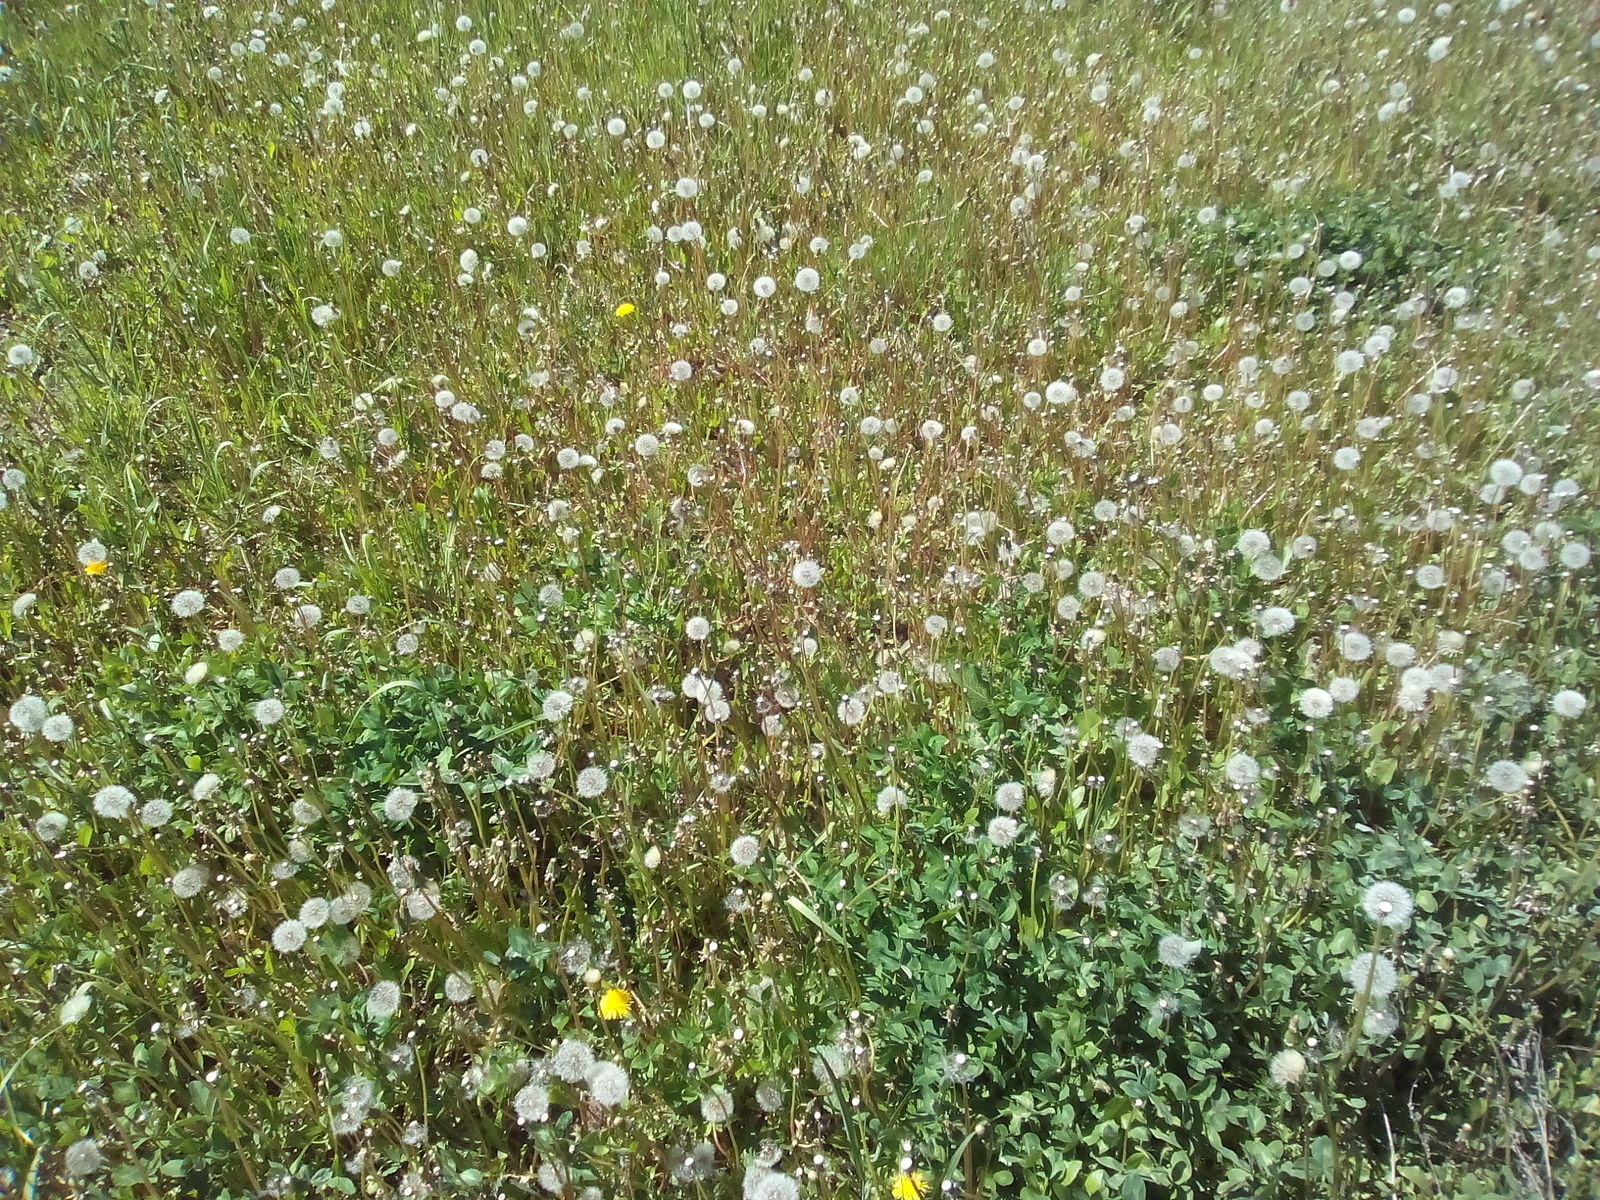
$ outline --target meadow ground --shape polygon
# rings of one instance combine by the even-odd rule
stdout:
[[[1591,4],[950,0],[948,7],[739,0],[566,3],[11,1],[0,22],[0,1196],[252,1197],[1243,1198],[1593,1197],[1600,1124],[1595,542],[1600,351],[1600,33]]]

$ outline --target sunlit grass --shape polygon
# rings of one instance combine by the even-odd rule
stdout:
[[[1584,1194],[1596,1133],[1593,546],[1600,252],[1588,91],[1598,48],[1579,12],[1547,8],[973,4],[924,13],[759,3],[589,9],[12,5],[0,17],[0,473],[0,697],[9,707],[1,785],[0,1194],[140,1195],[989,1196],[1555,1196]]]

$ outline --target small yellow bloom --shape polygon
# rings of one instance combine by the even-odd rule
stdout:
[[[108,562],[105,560],[94,560],[84,564],[85,573],[89,575],[99,575],[105,573],[108,567]]]
[[[891,1195],[894,1200],[920,1200],[928,1194],[929,1188],[928,1180],[923,1172],[919,1171],[900,1172],[895,1178],[891,1186]]]
[[[624,989],[615,987],[607,990],[599,1000],[598,1009],[600,1017],[605,1020],[619,1020],[628,1017],[632,1011],[633,999],[631,993]]]
[[[614,314],[617,318],[626,318],[636,312],[636,306],[630,302],[623,302],[616,307]]]

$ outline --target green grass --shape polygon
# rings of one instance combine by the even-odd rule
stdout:
[[[0,778],[0,1196],[876,1196],[1241,1198],[1586,1196],[1595,1187],[1599,838],[1593,697],[1600,272],[1590,87],[1598,51],[1577,5],[1401,13],[1368,5],[1022,4],[977,0],[936,13],[874,5],[634,4],[577,10],[302,3],[267,9],[48,1],[0,11],[0,472],[0,698],[10,707]],[[627,1071],[627,1100],[557,1070],[568,1037]],[[1379,924],[1363,898],[1384,881],[1406,889],[1410,919]],[[1349,982],[1363,952],[1396,968],[1392,994]],[[1248,530],[1265,534],[1281,575],[1239,549]],[[627,1019],[599,1017],[609,988],[631,994]],[[1234,679],[1214,655],[1253,636]],[[96,794],[114,784],[137,798],[125,817]]]

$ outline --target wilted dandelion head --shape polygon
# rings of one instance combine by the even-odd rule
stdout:
[[[65,1026],[74,1024],[85,1017],[92,1008],[93,1000],[89,992],[89,984],[83,984],[59,1007],[57,1018],[60,1025]]]
[[[1147,1009],[1151,1017],[1159,1021],[1165,1022],[1178,1014],[1181,1009],[1179,998],[1170,992],[1162,992],[1151,999],[1147,1005]]]
[[[831,1090],[834,1081],[844,1081],[854,1069],[849,1056],[845,1051],[834,1045],[825,1045],[817,1049],[813,1054],[811,1065],[813,1075],[819,1086],[826,1090]]]
[[[1203,951],[1204,945],[1202,941],[1186,939],[1183,935],[1174,933],[1163,936],[1158,943],[1158,956],[1163,965],[1173,969],[1186,970],[1197,956]]]
[[[716,1173],[716,1149],[711,1143],[703,1141],[692,1147],[676,1147],[668,1153],[669,1173],[672,1182],[680,1184],[696,1183],[712,1179]],[[747,1174],[747,1187],[750,1178]]]
[[[1369,1038],[1375,1041],[1381,1041],[1391,1036],[1398,1030],[1399,1022],[1398,1014],[1391,1008],[1385,1005],[1374,1005],[1368,1007],[1363,1014],[1362,1025],[1363,1033]]]
[[[781,1084],[775,1079],[769,1078],[761,1081],[757,1086],[755,1092],[755,1097],[757,1104],[764,1112],[771,1113],[776,1112],[784,1106],[785,1100],[784,1094]]]

